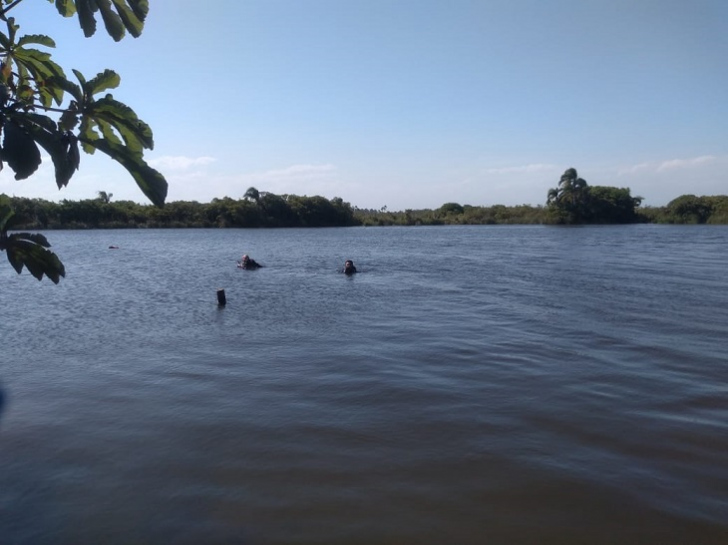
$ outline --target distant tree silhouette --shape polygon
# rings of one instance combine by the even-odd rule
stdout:
[[[109,204],[111,201],[112,196],[113,198],[113,193],[108,193],[104,191],[98,191],[97,194],[98,194],[98,198],[101,202],[105,204]]]

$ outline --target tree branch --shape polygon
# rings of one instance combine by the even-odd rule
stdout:
[[[0,19],[6,21],[6,13],[8,12],[22,2],[24,0],[16,0],[4,8],[0,8]]]

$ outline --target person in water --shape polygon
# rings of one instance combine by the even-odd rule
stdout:
[[[241,261],[238,262],[239,267],[245,269],[256,269],[262,266],[252,259],[246,254],[242,256]]]
[[[346,260],[344,266],[343,273],[347,275],[351,275],[358,272],[354,265],[352,260]]]

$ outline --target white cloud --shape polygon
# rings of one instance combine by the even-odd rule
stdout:
[[[660,171],[677,168],[685,168],[703,164],[715,161],[716,157],[711,155],[707,155],[689,159],[674,159],[660,163],[656,170]]]
[[[659,172],[681,168],[688,168],[700,166],[716,161],[718,158],[712,155],[706,155],[697,157],[684,159],[673,159],[661,161],[644,162],[637,164],[619,168],[618,175],[627,175],[634,174],[638,172]]]
[[[654,171],[656,163],[646,162],[637,164],[621,167],[617,169],[617,173],[619,176],[628,175],[634,174],[638,172],[650,169]]]
[[[149,161],[149,164],[155,168],[166,170],[184,170],[195,167],[208,165],[216,161],[216,159],[208,156],[198,157],[172,156],[163,156]]]
[[[728,180],[728,155],[702,155],[697,157],[645,162],[616,168],[616,175],[620,178],[619,185],[630,187],[633,195],[639,195],[645,198],[644,205],[660,206],[683,194],[710,195],[725,194],[726,180]],[[617,185],[608,183],[608,178],[605,185]]]
[[[329,164],[318,165],[306,164],[300,164],[291,166],[281,169],[271,170],[260,173],[255,173],[245,176],[254,179],[258,179],[262,181],[279,182],[283,181],[308,180],[325,176],[329,176],[336,171],[336,166]]]

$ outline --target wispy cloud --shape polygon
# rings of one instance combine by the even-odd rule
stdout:
[[[707,155],[689,159],[674,159],[660,163],[657,169],[659,171],[678,168],[686,168],[711,162],[716,160],[716,157],[711,155]]]
[[[336,166],[329,164],[316,165],[312,164],[300,164],[291,166],[281,169],[277,169],[256,173],[250,174],[249,177],[259,179],[263,181],[279,182],[283,181],[306,180],[332,175],[336,170]]]
[[[716,161],[718,157],[711,155],[698,156],[698,157],[683,159],[673,159],[661,161],[645,162],[627,166],[618,169],[618,175],[628,175],[640,172],[662,172],[677,169],[694,167],[704,165]]]
[[[701,155],[688,158],[679,158],[645,162],[615,168],[616,175],[619,179],[618,184],[630,187],[633,195],[639,195],[645,197],[644,205],[661,206],[683,194],[690,193],[698,195],[716,195],[725,193],[725,180],[728,173],[728,155]]]
[[[638,164],[630,165],[618,168],[617,173],[619,176],[626,175],[634,174],[638,172],[648,170],[646,169],[655,170],[657,163],[644,162]]]
[[[174,156],[163,156],[149,161],[149,164],[155,168],[170,170],[185,170],[196,167],[208,165],[216,161],[216,159],[208,156],[196,157]]]

